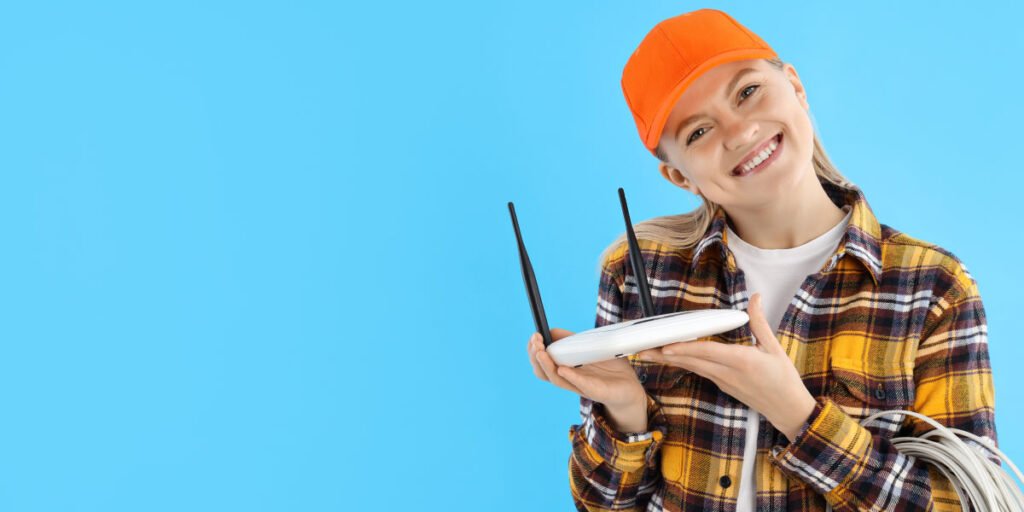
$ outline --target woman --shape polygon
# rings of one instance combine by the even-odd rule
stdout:
[[[835,510],[961,510],[960,503],[948,480],[929,465],[899,453],[889,441],[895,436],[917,436],[931,428],[916,419],[888,416],[861,426],[865,417],[882,410],[910,409],[996,442],[993,386],[987,347],[985,314],[975,281],[954,254],[877,222],[861,190],[836,171],[815,136],[805,90],[793,66],[782,62],[764,41],[721,11],[703,9],[662,21],[648,34],[624,67],[622,86],[644,145],[660,160],[659,171],[669,182],[702,198],[702,208],[688,214],[651,219],[636,226],[657,313],[708,308],[747,309],[750,324],[710,339],[676,344],[578,368],[556,366],[535,333],[527,345],[536,376],[580,395],[582,424],[571,427],[570,484],[578,510],[825,510],[826,502]],[[596,326],[642,316],[623,235],[603,255]],[[555,340],[572,333],[554,328]]]

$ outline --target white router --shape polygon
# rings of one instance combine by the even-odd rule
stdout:
[[[630,265],[637,279],[637,283],[643,318],[631,320],[582,331],[556,341],[552,341],[538,287],[528,255],[523,242],[512,201],[508,204],[518,244],[523,277],[537,330],[542,336],[547,352],[558,365],[577,367],[586,364],[627,356],[645,350],[679,342],[688,341],[729,331],[746,324],[750,319],[745,311],[729,309],[710,309],[674,312],[655,316],[646,272],[642,257],[630,219],[623,189],[619,187],[618,192],[626,226]]]

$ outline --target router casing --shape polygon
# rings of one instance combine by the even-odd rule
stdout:
[[[625,321],[573,334],[552,343],[546,350],[555,362],[560,365],[574,366],[603,361],[678,342],[689,341],[735,329],[747,323],[749,318],[747,313],[739,310],[721,309],[683,311]]]

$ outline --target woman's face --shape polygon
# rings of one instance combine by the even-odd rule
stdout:
[[[809,172],[812,176],[813,130],[809,117],[805,91],[792,65],[786,63],[782,71],[761,59],[730,62],[714,67],[692,83],[678,100],[666,123],[660,141],[662,150],[670,163],[660,165],[661,174],[675,184],[725,207],[753,208],[786,196]],[[746,164],[774,140],[778,144],[772,155],[750,174],[737,175],[733,172]]]

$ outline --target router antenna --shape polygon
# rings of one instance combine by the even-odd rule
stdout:
[[[553,342],[551,336],[541,298],[540,292],[534,274],[532,266],[522,239],[513,203],[509,201],[508,205],[517,241],[523,278],[527,291],[537,331],[542,335],[544,347],[548,346]]]
[[[637,281],[638,293],[642,312],[644,317],[650,317],[655,316],[653,301],[650,290],[642,255],[632,225],[630,218],[623,188],[620,187],[618,190],[622,211],[624,217],[629,247],[629,258],[633,272]]]

